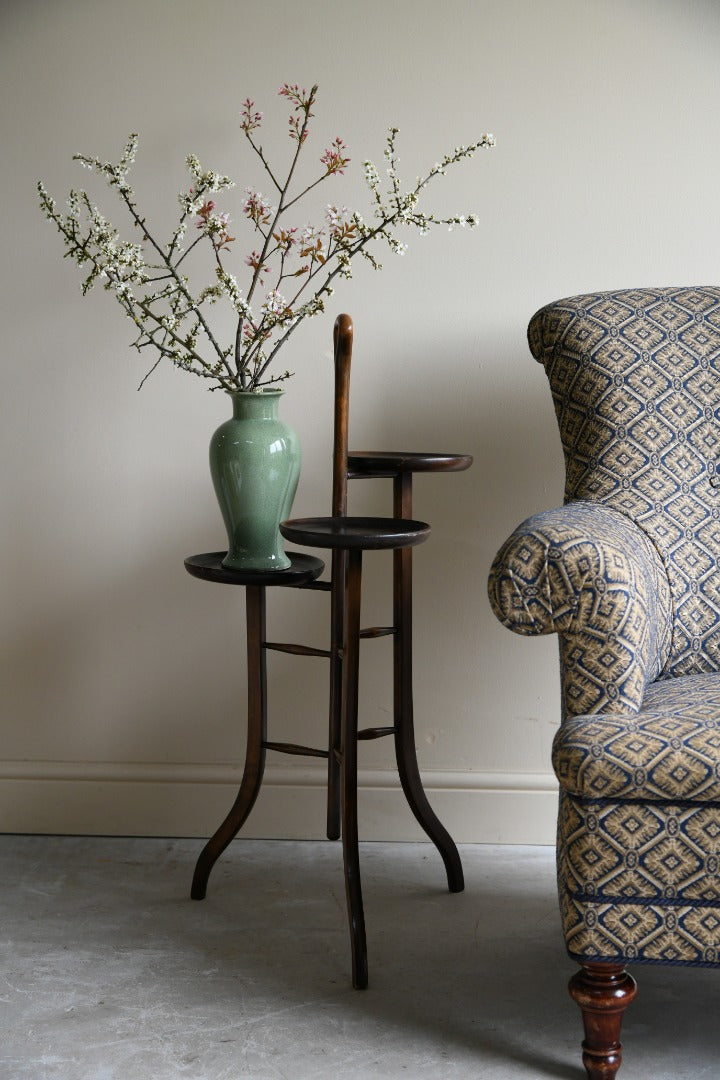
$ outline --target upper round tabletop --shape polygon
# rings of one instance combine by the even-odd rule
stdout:
[[[287,569],[278,569],[262,571],[234,570],[223,567],[222,560],[228,552],[217,552],[193,555],[184,560],[185,569],[195,577],[226,584],[245,585],[275,585],[289,587],[303,585],[318,578],[325,568],[322,560],[304,553],[287,552],[292,565]]]
[[[391,476],[404,472],[445,472],[466,470],[473,462],[473,456],[449,453],[437,453],[382,451],[350,451],[348,455],[348,470],[351,474],[369,476]]]
[[[427,523],[411,519],[366,517],[318,517],[314,518],[295,519],[281,523],[280,530],[284,537],[294,542],[313,547],[343,549],[390,549],[414,546],[426,540],[431,529]]]

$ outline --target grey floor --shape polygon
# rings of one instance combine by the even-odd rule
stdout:
[[[553,853],[549,848],[462,846],[467,883],[464,894],[448,895],[435,849],[425,844],[364,844],[362,856],[371,986],[362,993],[351,988],[339,846],[327,843],[235,841],[215,868],[205,902],[187,899],[199,841],[0,836],[2,887],[0,1077],[4,1080],[167,1080],[188,1076],[196,1080],[343,1080],[347,1078],[409,1078],[413,1080],[546,1078],[581,1079],[579,1017],[564,988],[572,967],[562,952],[555,895]],[[720,1074],[720,972],[648,967],[637,972],[641,992],[625,1018],[623,1080],[716,1079]]]

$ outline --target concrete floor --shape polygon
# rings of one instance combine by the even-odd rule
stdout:
[[[573,965],[564,956],[559,930],[551,849],[462,846],[467,883],[464,894],[448,895],[436,850],[427,844],[365,844],[361,846],[370,968],[369,990],[352,991],[339,845],[326,843],[235,841],[215,868],[205,902],[189,901],[189,885],[200,841],[0,836],[0,860],[3,867],[0,1070],[1,1080],[238,1080],[385,1080],[517,1080],[581,1080],[579,1016],[564,989]],[[718,1078],[720,974],[714,971],[648,968],[636,971],[641,991],[625,1017],[623,1080],[693,1080]]]

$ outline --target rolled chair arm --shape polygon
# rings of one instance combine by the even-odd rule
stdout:
[[[600,712],[638,712],[646,686],[660,674],[669,656],[671,631],[671,597],[666,571],[654,546],[634,521],[604,505],[578,501],[531,517],[518,527],[502,547],[492,566],[489,583],[490,602],[498,619],[512,631],[526,635],[558,633],[560,637],[564,712],[566,716]]]

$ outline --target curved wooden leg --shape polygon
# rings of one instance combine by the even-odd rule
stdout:
[[[583,1045],[583,1060],[589,1080],[613,1080],[622,1062],[620,1037],[621,1025],[624,1011],[636,995],[637,985],[632,977],[621,964],[587,963],[571,978],[569,986],[571,995],[582,1011],[585,1034]]]
[[[397,724],[395,740],[398,770],[402,787],[408,803],[416,819],[438,850],[444,863],[450,892],[461,892],[464,888],[464,875],[461,860],[454,841],[437,817],[428,800],[423,787],[416,756],[412,718],[408,718],[407,709],[401,727]]]
[[[343,675],[343,699],[341,749],[342,801],[342,841],[347,905],[351,941],[353,986],[357,989],[366,989],[368,982],[368,965],[364,915],[359,862],[357,806],[357,750],[360,610],[362,565],[362,550],[354,550],[349,553],[346,618],[345,656]]]
[[[246,586],[248,708],[247,721],[247,747],[243,776],[237,797],[228,815],[204,847],[196,864],[191,889],[191,899],[200,900],[205,898],[209,875],[216,861],[238,832],[250,814],[260,789],[264,772],[267,725],[266,696],[266,655],[263,646],[265,638],[265,590],[263,586]]]
[[[422,783],[416,754],[413,711],[412,674],[412,548],[404,548],[393,552],[394,602],[394,623],[396,630],[394,641],[394,708],[395,748],[400,781],[408,803],[417,821],[435,845],[443,859],[450,892],[461,892],[464,888],[464,876],[461,862],[455,843],[434,812],[427,798]],[[394,512],[396,517],[412,518],[411,473],[401,473],[394,479]]]

